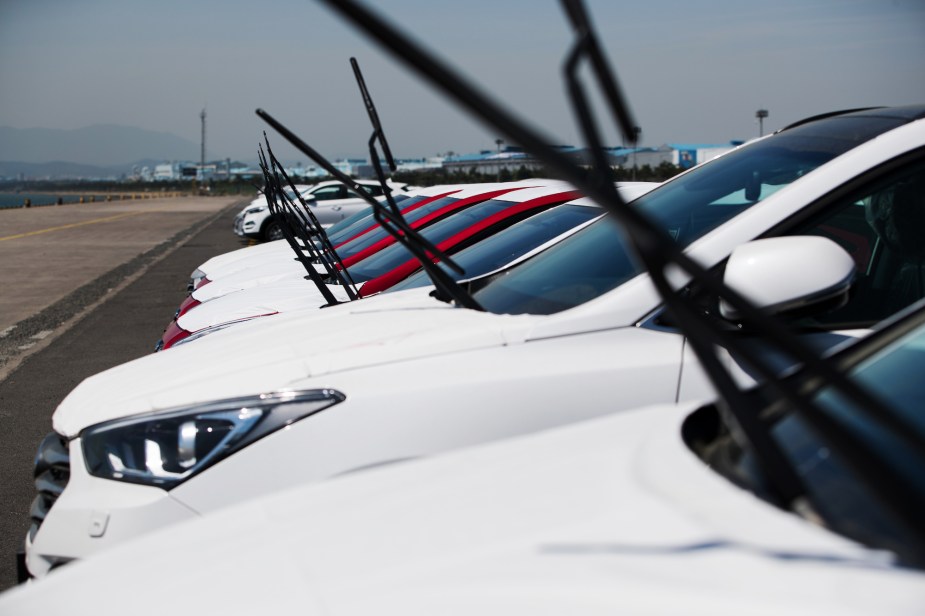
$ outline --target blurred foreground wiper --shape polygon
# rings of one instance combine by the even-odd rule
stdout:
[[[813,399],[816,388],[802,388],[790,379],[776,379],[776,368],[762,354],[747,346],[735,335],[719,327],[698,306],[676,290],[671,280],[685,274],[736,310],[744,324],[763,335],[766,342],[804,367],[806,373],[831,387],[888,426],[898,437],[921,448],[923,439],[908,432],[875,398],[801,343],[789,330],[691,260],[665,232],[651,223],[640,211],[627,206],[614,187],[611,171],[602,152],[602,142],[583,87],[576,75],[580,61],[587,60],[627,142],[635,142],[638,132],[607,65],[580,0],[561,0],[577,39],[564,67],[568,92],[594,165],[591,173],[577,166],[561,152],[549,146],[550,142],[462,77],[457,71],[366,8],[352,0],[320,0],[352,21],[399,59],[481,121],[520,145],[540,162],[592,198],[619,221],[669,311],[687,337],[703,367],[719,392],[721,412],[735,440],[755,451],[781,503],[797,511],[812,509],[801,478],[772,438],[755,405],[740,388],[715,350],[718,344],[743,360],[793,405],[810,426],[826,434],[835,448],[895,513],[917,528],[925,510],[908,515],[903,486],[871,473],[872,455],[862,442],[828,418]]]

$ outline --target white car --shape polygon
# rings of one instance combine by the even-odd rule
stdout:
[[[191,613],[254,614],[559,614],[684,614],[919,615],[925,602],[925,548],[921,524],[925,462],[922,448],[912,448],[882,419],[845,404],[828,386],[819,394],[830,417],[860,439],[861,446],[845,448],[826,432],[812,432],[795,408],[776,409],[777,421],[766,425],[807,487],[800,513],[780,505],[767,490],[768,475],[757,453],[732,441],[715,406],[682,405],[630,410],[537,434],[376,469],[264,497],[131,542],[0,597],[0,611],[11,614],[80,612],[101,605],[131,605],[133,614],[162,614],[180,605]],[[887,410],[922,438],[921,400],[925,397],[925,312],[920,310],[836,357],[838,369],[879,396]],[[905,496],[890,500],[864,475],[863,463],[880,465],[877,481],[898,484]],[[777,393],[757,391],[755,410],[779,400]]]
[[[365,208],[368,203],[340,182],[331,180],[318,183],[300,190],[301,197],[306,200],[312,212],[323,226],[330,226]],[[264,197],[260,196],[243,209],[235,218],[234,229],[237,236],[270,241],[282,239],[281,230],[270,214]],[[383,196],[383,191],[379,182],[370,180],[356,180],[374,196]],[[405,184],[397,183],[389,183],[389,187],[397,193],[406,191],[409,187]]]
[[[198,278],[187,301],[206,301],[228,293],[288,277],[305,275],[304,267],[294,259],[292,249],[286,241],[279,240],[260,246],[252,246],[214,257],[198,267],[191,278]],[[540,180],[531,184],[519,183],[485,183],[456,186],[437,186],[415,191],[411,197],[401,202],[400,208],[409,223],[416,223],[423,217],[425,224],[477,203],[524,187],[550,185],[563,183]],[[348,226],[328,235],[342,259],[354,262],[394,242],[391,236],[381,228],[371,212]],[[185,311],[185,306],[181,306],[181,313]]]
[[[568,236],[572,227],[583,224],[602,215],[602,211],[590,200],[584,199],[552,207],[573,195],[567,186],[518,189],[486,201],[444,219],[423,229],[422,235],[439,246],[464,268],[466,278],[475,278],[511,265],[551,239]],[[310,281],[305,280],[304,271],[295,270],[291,276],[219,296],[182,311],[179,317],[169,325],[158,344],[158,349],[167,349],[178,343],[198,339],[216,328],[258,317],[275,315],[305,308],[318,308],[325,305],[325,299]],[[390,288],[418,271],[422,278],[428,275],[403,245],[393,245],[349,267],[347,271],[357,285],[360,298],[366,298]],[[637,183],[618,187],[624,199],[631,200],[652,189],[657,183]],[[338,301],[349,301],[344,286],[329,281],[326,286]],[[460,246],[468,246],[459,255],[455,254]],[[463,276],[448,272],[456,280]],[[221,279],[214,287],[222,288]],[[294,268],[281,267],[285,272]],[[212,290],[212,284],[202,292]]]
[[[26,539],[26,563],[33,576],[145,532],[293,485],[322,480],[357,469],[528,433],[648,404],[679,402],[706,397],[713,392],[645,272],[640,271],[619,228],[604,218],[473,291],[484,311],[459,308],[417,289],[403,306],[386,296],[301,314],[252,321],[181,347],[124,364],[83,381],[61,404],[53,416],[54,431],[40,449],[39,460],[54,457],[59,465],[39,474],[33,526]],[[827,316],[802,323],[830,343],[863,329],[923,294],[913,285],[918,265],[918,198],[915,188],[925,166],[925,107],[875,110],[808,121],[742,147],[668,181],[634,203],[684,246],[689,257],[721,274],[724,266],[763,294],[755,300],[774,312],[833,302],[847,283],[844,250],[817,237],[792,237],[743,252],[733,250],[752,240],[777,236],[829,236],[849,250],[858,269],[851,302]],[[713,298],[695,286],[687,291],[721,317]]]

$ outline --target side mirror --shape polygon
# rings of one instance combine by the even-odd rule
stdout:
[[[724,282],[758,306],[773,314],[804,311],[817,307],[836,307],[845,302],[855,275],[855,264],[849,254],[832,240],[817,236],[792,236],[756,240],[737,247],[729,257],[724,276]],[[719,308],[722,318],[735,321],[740,318],[739,312],[722,300]]]

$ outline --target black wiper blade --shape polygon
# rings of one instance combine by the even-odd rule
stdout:
[[[674,263],[680,265],[696,279],[702,276],[716,280],[696,265],[692,270],[685,266],[686,256],[670,238],[637,212],[631,212],[613,187],[612,172],[603,153],[603,145],[587,95],[578,73],[582,61],[587,61],[626,139],[634,140],[638,135],[628,109],[619,93],[616,81],[604,58],[583,6],[578,1],[562,0],[574,30],[575,43],[563,66],[564,77],[572,106],[594,164],[591,181],[603,191],[617,195],[617,201],[611,195],[605,198],[613,205],[608,209],[633,230],[629,234],[637,253],[672,314],[677,320],[723,401],[719,407],[738,442],[749,444],[756,454],[782,502],[791,506],[805,495],[805,486],[797,473],[761,422],[747,398],[717,356],[713,346],[717,343],[715,328],[705,319],[697,306],[679,296],[667,279],[667,268]],[[764,373],[765,378],[773,378],[774,374],[755,368]]]
[[[334,177],[349,187],[371,205],[380,225],[399,242],[406,246],[419,261],[429,260],[427,253],[438,255],[443,253],[404,221],[403,217],[397,215],[376,199],[361,185],[332,165],[321,155],[264,110],[257,108],[256,113],[294,146],[312,159]],[[461,306],[478,310],[483,310],[468,294],[450,295]]]
[[[370,140],[370,147],[373,148],[373,142],[378,140],[382,148],[382,152],[390,171],[395,172],[397,168],[390,147],[386,138],[373,101],[367,87],[358,63],[355,57],[351,57],[350,62],[356,79],[366,108],[371,122],[373,126],[374,132]],[[372,159],[378,162],[378,158]]]
[[[754,408],[716,354],[714,345],[721,345],[745,360],[804,416],[820,418],[823,414],[814,401],[787,380],[778,380],[775,368],[736,338],[713,324],[711,318],[676,291],[668,277],[683,273],[736,308],[748,326],[762,333],[783,352],[857,404],[878,410],[881,403],[807,348],[787,329],[692,261],[672,239],[637,210],[627,207],[609,180],[610,172],[600,166],[601,156],[595,156],[596,168],[590,177],[560,152],[548,145],[553,142],[527,126],[418,44],[353,0],[320,0],[348,18],[404,63],[424,77],[473,115],[521,146],[547,167],[594,199],[620,222],[669,310],[687,335],[701,363],[724,400],[725,416],[736,438],[759,450],[771,475],[782,502],[797,509],[806,498],[802,482],[760,421]],[[593,55],[597,45],[588,43],[590,28],[583,6],[578,0],[561,0],[579,38],[579,46]],[[580,123],[593,153],[600,141],[583,94],[573,97]],[[895,510],[902,511],[905,505],[875,483],[869,486]],[[864,451],[848,449],[847,455],[857,463],[863,463]],[[619,117],[631,117],[622,104],[612,110]],[[607,65],[591,58],[592,69],[600,73]],[[628,125],[635,137],[635,127],[624,119],[618,122],[624,131]],[[570,64],[577,65],[574,53]]]
[[[306,246],[306,250],[310,251],[317,262],[321,263],[327,273],[330,280],[337,281],[345,290],[350,301],[358,299],[358,295],[355,284],[329,239],[326,232],[299,192],[281,164],[272,152],[268,138],[264,132],[265,140],[268,154],[274,169],[285,179],[292,192],[300,202],[301,208],[297,207],[284,191],[280,191],[290,214],[297,222],[290,227],[294,234],[298,236]],[[316,249],[314,242],[316,238],[321,245],[321,250]]]
[[[285,198],[284,191],[279,181],[278,175],[272,170],[261,145],[258,150],[259,163],[265,179],[265,189],[264,193],[271,215],[277,219],[286,240],[295,253],[297,259],[303,266],[307,273],[307,277],[313,282],[329,306],[339,303],[314,267],[312,258],[303,252],[293,233],[285,212],[281,208],[277,200]]]
[[[410,228],[388,189],[376,145],[380,145],[390,170],[394,171],[396,166],[373,101],[367,87],[358,63],[355,58],[349,58],[374,131],[368,141],[370,157],[390,209],[401,224],[401,228],[396,228],[393,236],[403,235],[406,240],[405,245],[419,261],[438,291],[438,299],[444,300],[448,298],[467,308],[482,309],[467,290],[435,263],[431,256],[435,257],[460,275],[464,275],[465,271],[458,264],[431,242],[424,243],[417,241],[425,239],[419,234],[405,234],[403,229]],[[381,226],[389,230],[388,226],[392,222],[386,220],[378,210],[374,210],[374,215]]]

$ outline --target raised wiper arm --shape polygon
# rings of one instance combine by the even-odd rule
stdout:
[[[307,272],[307,277],[313,282],[329,306],[339,303],[322,279],[320,274],[315,270],[312,259],[305,255],[292,232],[290,224],[285,218],[285,214],[277,200],[286,197],[277,177],[272,170],[261,145],[258,151],[259,163],[265,179],[265,188],[264,192],[268,207],[272,215],[277,218],[285,238],[295,253],[297,258]]]
[[[338,281],[345,290],[350,301],[358,299],[356,285],[330,241],[326,232],[299,192],[281,164],[271,150],[268,138],[264,132],[268,156],[273,166],[274,172],[283,177],[293,193],[299,200],[301,208],[296,207],[294,203],[283,190],[279,191],[291,215],[298,222],[290,227],[294,233],[300,238],[317,262],[321,263],[327,273],[330,280]],[[321,250],[317,249],[314,242],[316,237],[321,245]]]
[[[350,62],[361,93],[362,98],[374,130],[373,135],[370,140],[370,147],[373,148],[373,142],[377,140],[379,141],[383,151],[382,153],[390,170],[394,172],[397,166],[392,155],[390,147],[386,138],[373,101],[367,87],[358,63],[354,57],[350,57]],[[378,162],[376,157],[375,161]]]
[[[326,159],[264,110],[257,108],[256,113],[295,147],[307,155],[334,177],[349,187],[372,206],[374,215],[379,214],[378,218],[384,229],[394,237],[398,242],[403,243],[422,264],[429,259],[427,253],[438,255],[443,253],[404,221],[403,217],[395,215],[390,208],[385,208],[361,185],[329,163]],[[460,305],[467,308],[481,310],[480,306],[465,292],[453,295],[451,287],[441,289]],[[384,219],[389,224],[382,224]]]
[[[435,257],[461,276],[465,274],[464,269],[431,242],[423,243],[423,235],[405,233],[405,229],[410,229],[388,189],[376,144],[380,145],[390,170],[394,171],[396,167],[375,106],[367,87],[358,63],[355,58],[349,58],[373,129],[368,143],[371,160],[379,181],[382,186],[390,209],[401,226],[393,232],[389,228],[391,222],[382,215],[378,208],[373,212],[379,224],[399,240],[399,235],[404,236],[406,246],[419,261],[442,297],[452,299],[462,306],[475,309],[482,309],[467,290],[435,263],[431,256]]]

